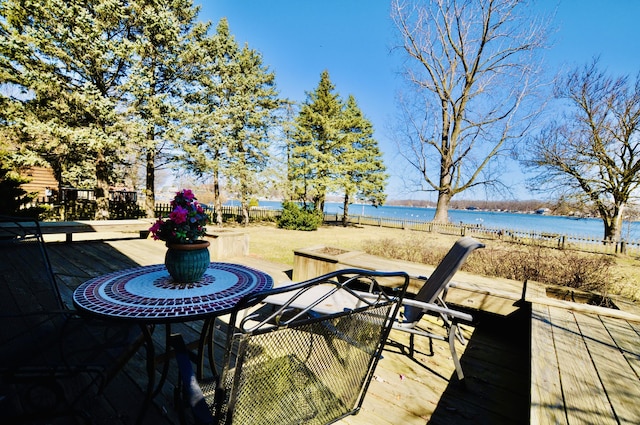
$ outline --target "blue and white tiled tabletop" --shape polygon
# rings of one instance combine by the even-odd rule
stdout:
[[[265,273],[246,266],[231,263],[211,262],[202,280],[191,284],[175,284],[163,264],[128,269],[100,276],[83,283],[74,291],[73,298],[74,303],[79,310],[109,318],[120,319],[132,319],[150,322],[174,322],[194,320],[204,316],[224,314],[232,310],[244,295],[273,288],[273,279]]]

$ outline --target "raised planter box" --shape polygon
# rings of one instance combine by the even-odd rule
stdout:
[[[339,265],[349,258],[362,254],[360,251],[350,251],[324,246],[315,246],[294,251],[294,262],[292,280],[296,282],[306,280],[345,268],[345,265]]]
[[[235,257],[246,256],[249,252],[249,235],[242,232],[222,230],[217,230],[215,231],[208,231],[208,232],[204,239],[210,242],[210,257],[212,261]]]

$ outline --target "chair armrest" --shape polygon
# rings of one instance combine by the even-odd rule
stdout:
[[[429,311],[434,312],[440,314],[445,314],[452,318],[464,321],[471,322],[474,318],[469,314],[436,305],[410,299],[405,298],[401,303],[406,306],[410,306],[422,309],[424,311]]]

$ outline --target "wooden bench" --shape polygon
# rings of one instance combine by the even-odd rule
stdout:
[[[126,219],[124,220],[93,220],[71,221],[47,222],[41,222],[40,226],[43,234],[66,234],[66,242],[72,242],[74,233],[111,232],[138,232],[139,237],[145,239],[149,233],[149,229],[154,221],[150,219]],[[13,225],[9,223],[0,223],[0,225],[5,227]]]
[[[530,424],[633,424],[640,423],[640,330],[640,316],[627,312],[557,300],[537,298],[528,300],[532,305],[531,326],[531,395]]]

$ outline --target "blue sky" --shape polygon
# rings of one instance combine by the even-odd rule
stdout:
[[[388,138],[388,125],[396,114],[395,95],[402,81],[398,74],[401,67],[401,55],[391,52],[396,43],[395,30],[389,16],[389,0],[193,0],[201,7],[200,20],[212,22],[213,28],[223,16],[227,18],[231,32],[239,43],[248,45],[262,54],[264,63],[276,72],[276,82],[281,95],[297,102],[305,101],[306,93],[316,89],[322,70],[328,70],[337,92],[345,99],[352,93],[367,118],[372,122],[376,131],[376,137],[385,156],[385,163],[391,176],[387,190],[390,199],[435,199],[435,197],[413,192],[403,184],[401,177],[407,170],[406,164],[395,153],[395,145]],[[557,10],[553,24],[556,28],[551,48],[544,55],[550,73],[586,64],[595,56],[600,56],[600,66],[615,75],[629,75],[633,78],[640,70],[640,44],[637,29],[637,21],[640,17],[640,0],[537,0],[534,8],[544,14],[550,14]],[[508,181],[512,184],[515,195],[522,200],[536,197],[527,192],[517,163],[511,163]],[[483,198],[484,193],[467,196],[462,194],[456,199]]]

